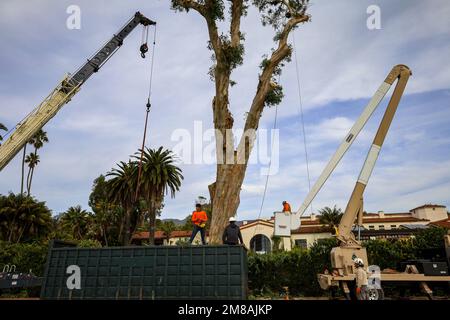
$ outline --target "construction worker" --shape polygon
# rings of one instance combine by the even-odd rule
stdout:
[[[201,236],[202,244],[206,246],[205,233],[205,229],[206,223],[208,219],[206,212],[202,210],[202,208],[201,204],[197,203],[196,206],[196,210],[192,212],[192,217],[191,219],[194,225],[193,231],[190,238],[189,242],[192,243],[197,233],[200,232]]]
[[[367,273],[364,268],[364,263],[362,259],[360,258],[355,258],[354,261],[355,266],[356,270],[356,293],[358,300],[367,300],[367,294],[368,282]]]
[[[222,239],[223,240],[223,244],[232,245],[238,245],[239,243],[243,244],[243,241],[240,229],[238,225],[236,223],[236,218],[234,217],[230,217],[229,221],[229,225],[225,228]]]
[[[290,204],[286,201],[284,201],[282,202],[283,208],[283,212],[287,212],[291,213],[291,208]]]

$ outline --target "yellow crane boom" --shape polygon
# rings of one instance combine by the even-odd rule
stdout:
[[[17,125],[15,130],[0,147],[0,172],[24,146],[49,120],[53,118],[62,107],[71,100],[74,95],[78,92],[81,86],[91,75],[99,70],[119,48],[123,44],[123,40],[140,24],[146,27],[157,23],[143,16],[140,12],[136,12],[134,16],[98,51],[79,69],[72,75],[66,75],[63,79],[44,100],[21,122]],[[141,45],[141,56],[145,58],[145,53],[148,49],[145,43]]]

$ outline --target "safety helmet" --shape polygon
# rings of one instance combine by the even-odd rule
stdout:
[[[229,222],[236,222],[236,218],[234,217],[230,217],[229,220]]]
[[[364,263],[362,259],[360,258],[355,258],[354,260],[354,264],[357,266],[363,267],[364,265]]]

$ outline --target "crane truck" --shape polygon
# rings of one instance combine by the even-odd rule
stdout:
[[[121,46],[125,38],[139,25],[143,25],[147,30],[148,36],[148,27],[157,23],[149,19],[139,12],[136,12],[134,16],[101,48],[91,57],[73,74],[66,75],[43,101],[26,117],[21,122],[17,124],[14,131],[0,147],[0,172],[25,145],[46,123],[54,117],[61,108],[71,100],[85,82],[104,65]],[[140,49],[142,58],[145,58],[145,54],[148,50],[147,43],[142,43]]]
[[[363,260],[365,266],[369,266],[366,250],[356,238],[352,230],[354,223],[361,227],[363,218],[363,195],[392,121],[409,78],[412,74],[410,69],[405,65],[395,65],[377,90],[334,154],[309,192],[298,210],[292,214],[287,212],[275,212],[275,224],[274,235],[284,237],[290,237],[291,231],[300,228],[302,216],[331,174],[352,144],[371,116],[390,89],[393,84],[397,82],[362,168],[338,227],[335,235],[340,245],[332,249],[330,255],[333,274],[318,274],[318,280],[321,288],[326,290],[334,286],[340,286],[348,299],[351,295],[351,287],[355,280],[355,270],[354,259],[359,258]],[[384,295],[381,285],[381,281],[398,282],[418,282],[423,290],[431,297],[432,292],[425,282],[432,281],[450,281],[450,276],[427,276],[420,274],[414,265],[408,265],[404,273],[385,274],[372,270],[371,276],[379,285],[370,289],[368,295],[370,299],[381,299]],[[447,246],[450,241],[447,236],[446,242]]]

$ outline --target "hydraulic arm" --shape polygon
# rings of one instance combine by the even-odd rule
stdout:
[[[16,127],[16,129],[0,147],[0,169],[1,171],[24,146],[49,120],[53,118],[60,109],[79,91],[80,87],[91,75],[99,70],[119,48],[123,44],[123,40],[140,24],[146,27],[157,24],[144,16],[139,12],[137,12],[117,33],[80,68],[72,75],[67,75],[63,79],[49,95],[22,121]],[[143,58],[147,49],[146,44],[141,45],[141,54]]]
[[[298,211],[288,216],[283,213],[275,213],[275,232],[277,235],[284,236],[290,235],[290,230],[294,230],[299,228],[301,223],[301,217],[354,141],[395,81],[398,80],[393,93],[366,159],[353,192],[339,226],[338,233],[338,237],[342,242],[350,245],[355,243],[351,228],[359,212],[362,212],[362,200],[364,189],[367,184],[390,125],[408,80],[411,73],[410,69],[404,65],[396,65],[390,72],[384,81],[377,90],[334,154],[313,186],[300,207]]]

